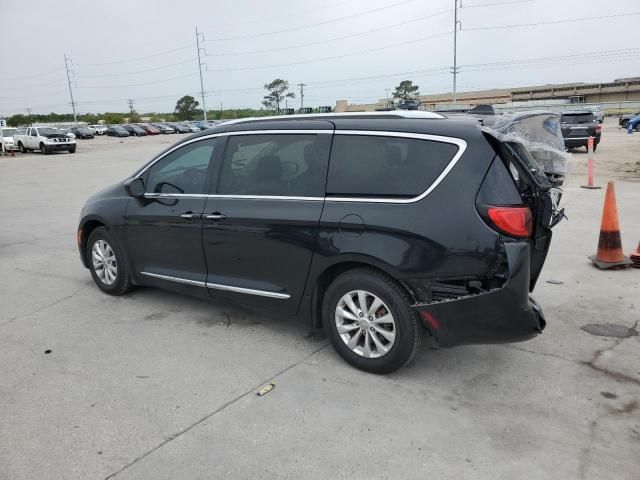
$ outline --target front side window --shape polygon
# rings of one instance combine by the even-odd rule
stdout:
[[[230,195],[302,196],[324,196],[324,191],[330,136],[310,134],[273,134],[263,135],[230,135],[224,159],[218,193]]]
[[[208,168],[218,141],[217,139],[209,139],[189,144],[181,147],[167,155],[149,168],[146,184],[146,193],[193,194],[200,194],[204,192],[208,176]]]
[[[458,150],[458,146],[454,144],[427,140],[369,135],[342,135],[338,134],[334,136],[327,183],[327,195],[362,197],[366,196],[385,197],[415,197],[424,192],[436,179],[453,159]]]

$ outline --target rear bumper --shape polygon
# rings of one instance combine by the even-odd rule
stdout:
[[[576,137],[572,138],[564,138],[564,143],[566,148],[574,148],[576,147],[587,146],[589,137]],[[599,144],[601,138],[597,135],[594,139],[594,144]]]
[[[525,242],[505,244],[509,270],[509,278],[501,288],[487,292],[429,304],[415,304],[411,307],[418,312],[426,327],[432,332],[440,346],[445,347],[468,344],[484,344],[517,342],[527,340],[542,332],[546,324],[542,310],[529,294],[530,274],[530,245]]]

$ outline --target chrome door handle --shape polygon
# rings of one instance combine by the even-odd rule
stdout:
[[[190,219],[188,220],[195,218],[193,217],[198,217],[199,215],[192,213],[184,213],[179,216],[184,219]]]
[[[218,213],[213,213],[215,214],[209,214],[205,216],[206,219],[218,221],[218,220],[222,220],[227,218],[226,215]]]

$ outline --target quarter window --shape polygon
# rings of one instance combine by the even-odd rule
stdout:
[[[324,196],[324,192],[330,135],[287,134],[230,135],[226,151],[218,190],[219,194],[236,195],[301,196]]]
[[[217,139],[208,139],[189,144],[179,148],[166,156],[150,167],[146,184],[146,192],[151,193],[198,194],[203,193],[208,176],[208,168],[218,141]]]
[[[327,183],[327,194],[344,196],[413,197],[423,193],[436,179],[451,161],[459,148],[453,144],[435,141],[370,135],[342,135],[338,134],[334,136]]]

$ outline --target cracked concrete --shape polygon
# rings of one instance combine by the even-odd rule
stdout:
[[[517,345],[473,346],[444,350],[423,349],[411,366],[386,377],[364,374],[345,365],[320,336],[309,335],[309,327],[220,304],[193,299],[151,289],[140,289],[117,299],[100,293],[79,261],[73,237],[80,207],[89,194],[125,176],[163,146],[157,138],[128,139],[121,144],[102,138],[82,144],[77,154],[0,158],[0,216],[3,220],[0,255],[0,406],[0,478],[15,480],[39,478],[89,479],[294,478],[426,478],[490,480],[522,478],[541,480],[562,478],[635,480],[640,469],[640,448],[638,336],[621,339],[593,336],[580,329],[586,324],[613,323],[636,329],[640,317],[640,271],[600,272],[585,259],[597,246],[603,192],[580,190],[581,178],[572,179],[566,193],[570,220],[557,227],[546,267],[534,293],[549,320],[543,336]],[[638,183],[619,181],[616,186],[624,250],[634,249],[640,236],[636,210],[640,197]],[[252,393],[272,380],[277,386],[263,398]],[[603,140],[597,155],[612,155],[611,145]],[[17,203],[30,215],[18,214]],[[564,283],[545,283],[550,277]]]

